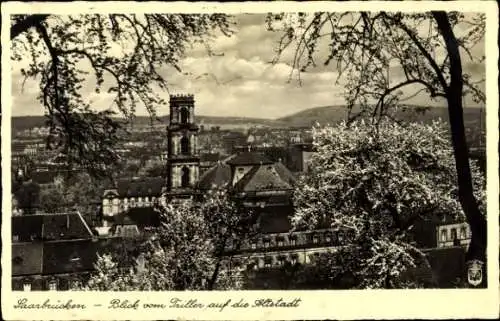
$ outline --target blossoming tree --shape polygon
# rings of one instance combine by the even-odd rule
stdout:
[[[356,287],[367,288],[389,288],[406,286],[400,282],[402,273],[426,261],[424,255],[415,245],[412,229],[417,220],[427,220],[441,216],[459,220],[465,218],[457,196],[456,173],[453,151],[443,123],[438,122],[428,125],[416,123],[400,124],[390,121],[378,123],[357,121],[349,125],[343,123],[336,127],[315,127],[313,132],[316,151],[311,158],[311,173],[301,178],[294,196],[297,210],[293,220],[295,226],[312,228],[328,226],[338,230],[349,231],[352,237],[350,242],[340,249],[337,256],[342,258],[342,264],[331,264],[333,275],[349,273],[357,279]],[[477,166],[473,163],[473,179],[477,196],[484,214],[485,194],[485,183]]]

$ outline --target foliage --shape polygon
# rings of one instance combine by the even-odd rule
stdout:
[[[31,181],[24,182],[15,180],[12,185],[12,192],[14,197],[16,201],[16,206],[22,213],[27,214],[34,214],[39,207],[41,190],[39,185]]]
[[[240,235],[244,233],[242,220],[238,219],[236,207],[229,199],[227,194],[223,189],[208,194],[200,201],[186,200],[180,200],[170,203],[161,210],[162,224],[140,247],[140,254],[136,259],[136,264],[130,269],[125,269],[116,263],[119,258],[115,256],[106,256],[100,257],[96,265],[96,272],[83,289],[120,291],[137,290],[192,290],[234,289],[240,286],[231,271],[223,270],[224,250],[227,240],[232,236]]]
[[[439,122],[428,125],[412,123],[402,125],[389,121],[373,124],[362,121],[356,121],[347,126],[345,122],[336,127],[313,128],[314,142],[317,152],[312,155],[310,163],[311,173],[301,178],[294,195],[294,202],[297,210],[293,220],[294,226],[312,229],[319,227],[330,227],[336,230],[351,231],[354,237],[352,244],[346,246],[338,256],[344,258],[344,263],[331,265],[333,273],[352,273],[360,282],[355,286],[364,288],[381,287],[400,287],[399,280],[401,274],[410,268],[423,263],[423,254],[416,248],[411,231],[416,221],[442,217],[457,219],[465,219],[457,197],[456,173],[452,149],[445,134],[445,125]],[[477,195],[483,208],[485,205],[485,181],[476,166],[472,166]]]
[[[81,213],[86,220],[90,221],[93,216],[97,213],[105,182],[104,180],[95,178],[85,172],[80,172],[61,177],[53,184],[50,187],[42,189],[40,193],[40,207],[44,212],[53,213],[58,212],[77,211]]]
[[[300,80],[300,73],[313,69],[319,64],[334,65],[338,73],[337,83],[341,81],[345,82],[345,97],[350,113],[351,120],[362,114],[369,114],[373,116],[393,115],[393,107],[423,91],[432,98],[445,98],[450,85],[451,75],[450,54],[434,13],[368,12],[317,12],[312,14],[269,14],[267,18],[268,29],[282,33],[277,53],[276,61],[280,60],[287,50],[294,50],[291,63]],[[449,12],[447,17],[462,53],[467,55],[470,63],[482,63],[485,56],[477,57],[472,54],[474,47],[482,43],[485,27],[485,14],[466,15],[459,12]],[[475,79],[471,74],[463,73],[462,78],[465,89],[463,95],[469,95],[477,102],[485,103],[485,95],[481,85],[485,79]],[[411,87],[416,93],[409,95],[406,87]],[[361,108],[357,111],[352,110],[356,106]]]
[[[91,104],[83,94],[83,88],[95,78],[95,93],[106,92],[114,96],[113,105],[125,116],[129,118],[133,116],[137,106],[144,106],[155,118],[155,109],[165,103],[159,92],[167,89],[166,66],[172,66],[179,70],[178,62],[192,42],[206,42],[213,32],[218,31],[229,36],[231,32],[229,19],[223,14],[147,14],[143,15],[129,14],[86,14],[82,15],[13,15],[11,21],[12,61],[19,62],[29,56],[29,65],[21,70],[23,76],[39,79],[40,83],[39,99],[46,111],[48,125],[51,133],[47,142],[49,147],[60,150],[67,155],[70,163],[84,166],[94,174],[101,175],[118,159],[113,148],[123,124],[116,120],[111,109],[99,112],[92,110]]]
[[[480,48],[485,33],[486,19],[484,14],[437,11],[418,13],[382,12],[352,12],[332,13],[318,12],[308,15],[304,13],[269,15],[267,20],[269,29],[282,31],[282,36],[277,51],[277,61],[288,47],[294,48],[291,65],[297,71],[300,82],[300,73],[315,68],[317,55],[325,65],[335,64],[335,68],[343,82],[348,110],[348,120],[352,121],[360,116],[368,114],[374,123],[386,117],[394,118],[395,108],[403,102],[423,92],[433,99],[441,99],[447,103],[453,150],[457,172],[458,199],[472,232],[471,242],[467,254],[467,260],[486,261],[486,220],[475,196],[478,192],[474,190],[474,169],[470,164],[464,124],[463,102],[464,96],[470,97],[477,103],[485,103],[483,79],[474,79],[473,74],[465,72],[464,63],[480,68],[485,58],[473,53],[474,48]],[[407,92],[421,88],[412,95]],[[325,49],[320,46],[325,43],[329,46]]]

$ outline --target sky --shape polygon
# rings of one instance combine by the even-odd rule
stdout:
[[[236,32],[230,37],[219,35],[214,38],[211,47],[214,52],[224,54],[219,56],[208,56],[205,47],[196,45],[189,49],[180,64],[182,73],[169,69],[165,76],[170,84],[169,89],[170,93],[192,93],[196,97],[196,114],[211,116],[228,116],[270,118],[278,118],[314,107],[345,104],[343,93],[344,89],[341,84],[335,84],[338,74],[333,66],[322,66],[301,75],[302,80],[301,85],[293,75],[290,81],[291,67],[287,64],[291,59],[292,51],[287,51],[278,64],[269,63],[275,56],[275,50],[279,35],[266,29],[264,14],[240,14],[235,17],[236,24],[233,28]],[[13,116],[30,115],[43,115],[44,110],[36,98],[39,89],[37,81],[27,80],[22,87],[23,79],[19,69],[14,66],[12,76]],[[83,95],[89,98],[95,110],[108,109],[112,104],[112,96],[108,94],[96,94],[91,87],[83,87]],[[479,78],[484,72],[484,65],[471,65],[464,63],[464,70]],[[407,102],[419,105],[431,105],[430,99],[424,95],[419,95]],[[168,114],[168,106],[161,106],[157,111],[158,115]],[[137,108],[136,115],[147,115],[145,108]],[[480,44],[474,54],[484,54],[484,48]],[[471,104],[470,99],[466,99],[465,105]],[[164,97],[168,98],[168,93],[164,92]],[[444,105],[438,102],[433,105]]]

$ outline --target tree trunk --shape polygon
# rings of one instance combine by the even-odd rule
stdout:
[[[468,149],[465,135],[463,109],[462,101],[463,91],[462,68],[460,54],[458,44],[450,24],[446,12],[433,12],[433,15],[438,25],[439,30],[443,37],[445,42],[450,61],[450,83],[446,90],[451,131],[452,141],[456,165],[459,201],[465,214],[472,233],[470,245],[465,259],[469,262],[476,260],[486,263],[486,240],[487,225],[485,216],[480,212],[477,201],[473,193],[473,188]],[[482,282],[479,286],[486,287],[486,264],[483,264],[483,278]]]

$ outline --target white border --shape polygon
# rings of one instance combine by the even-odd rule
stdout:
[[[361,2],[357,1],[341,2],[314,1],[310,2],[249,2],[242,3],[178,2],[173,3],[159,2],[115,2],[27,3],[2,3],[2,133],[2,167],[3,207],[2,246],[2,314],[7,319],[37,319],[41,320],[68,319],[133,320],[156,319],[225,319],[240,320],[273,319],[289,320],[298,319],[372,319],[429,318],[482,318],[499,316],[499,291],[498,202],[499,198],[498,171],[498,50],[497,45],[498,9],[494,1],[463,1],[447,2],[419,1],[391,2],[377,1]],[[10,228],[11,195],[10,172],[11,72],[10,67],[10,48],[9,44],[10,36],[8,15],[16,13],[52,13],[57,14],[103,12],[140,13],[151,12],[152,8],[157,12],[167,12],[186,13],[190,12],[265,13],[272,11],[342,11],[379,10],[407,12],[433,10],[485,12],[487,16],[486,46],[487,138],[488,252],[488,290],[404,290],[322,291],[244,291],[222,292],[142,292],[115,293],[69,292],[32,292],[28,293],[12,292],[10,276],[11,265]],[[292,299],[300,296],[302,302],[299,308],[289,309],[226,309],[223,313],[210,310],[169,309],[163,310],[112,310],[104,308],[111,298],[148,300],[157,303],[167,303],[172,296],[184,299],[195,298],[202,302],[217,300],[224,301],[230,298],[234,301],[244,298],[249,302],[259,298]],[[13,310],[13,306],[21,296],[40,303],[50,297],[51,302],[72,300],[76,303],[85,303],[90,307],[82,311],[34,310]],[[94,304],[103,304],[95,308]]]

